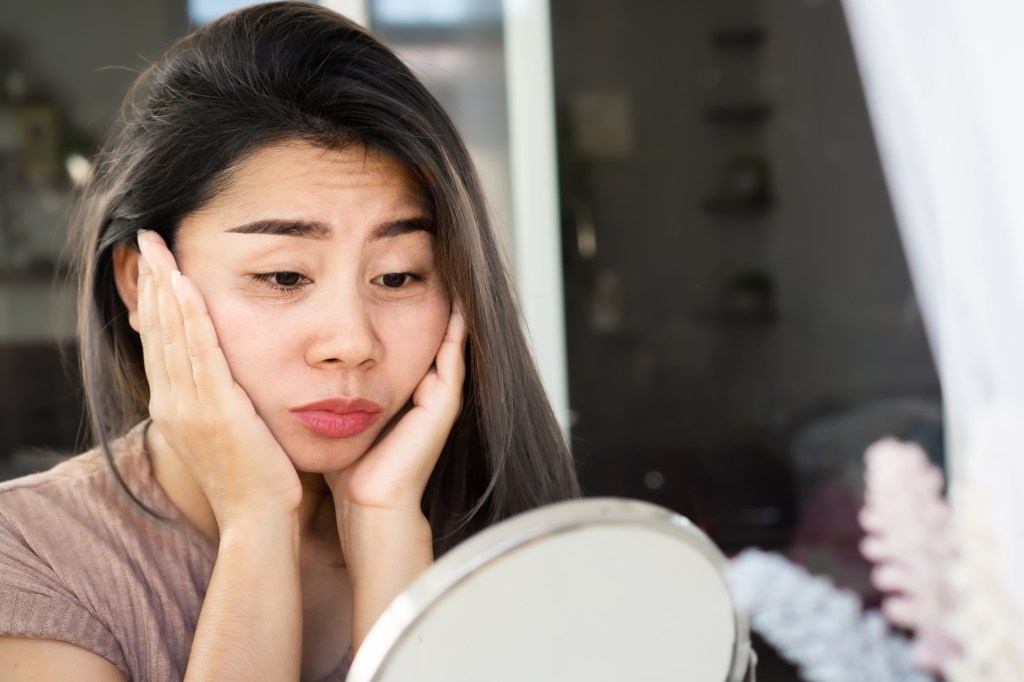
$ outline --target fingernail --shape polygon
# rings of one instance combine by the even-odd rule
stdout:
[[[176,270],[171,270],[170,277],[172,289],[179,303],[183,302],[183,297],[180,280],[180,271]]]

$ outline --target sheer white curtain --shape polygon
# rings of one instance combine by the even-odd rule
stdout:
[[[965,633],[967,675],[982,675],[984,679],[1023,679],[1024,641],[1024,78],[1023,1],[1013,0],[843,0],[888,185],[943,386],[948,426],[948,447],[957,539],[962,555],[956,578],[965,591],[956,630]]]

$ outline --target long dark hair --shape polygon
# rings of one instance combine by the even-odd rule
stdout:
[[[360,27],[332,11],[311,4],[286,2],[257,5],[229,14],[180,40],[138,77],[122,109],[118,132],[96,159],[78,222],[80,294],[79,325],[82,370],[93,435],[117,473],[109,442],[147,415],[148,393],[139,338],[128,324],[127,311],[115,287],[112,253],[119,244],[133,244],[139,228],[157,230],[172,248],[181,219],[204,205],[243,158],[270,143],[301,139],[329,149],[358,144],[385,154],[406,166],[423,189],[435,224],[438,267],[450,290],[462,302],[469,333],[463,407],[425,492],[422,506],[431,523],[438,555],[482,527],[529,508],[580,495],[571,457],[541,384],[520,325],[519,308],[489,220],[479,180],[462,140],[440,105],[395,54]]]

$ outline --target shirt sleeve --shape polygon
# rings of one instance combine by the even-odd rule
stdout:
[[[32,550],[28,542],[2,523],[4,515],[0,514],[0,636],[10,636],[58,640],[83,648],[104,658],[120,669],[126,679],[131,680],[121,646],[110,631],[68,588],[51,567]]]

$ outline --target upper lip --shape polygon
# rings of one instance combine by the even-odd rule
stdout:
[[[374,402],[363,398],[337,397],[316,401],[289,409],[294,412],[307,411],[328,411],[340,414],[347,414],[359,412],[367,412],[376,413],[382,410],[381,406]]]

